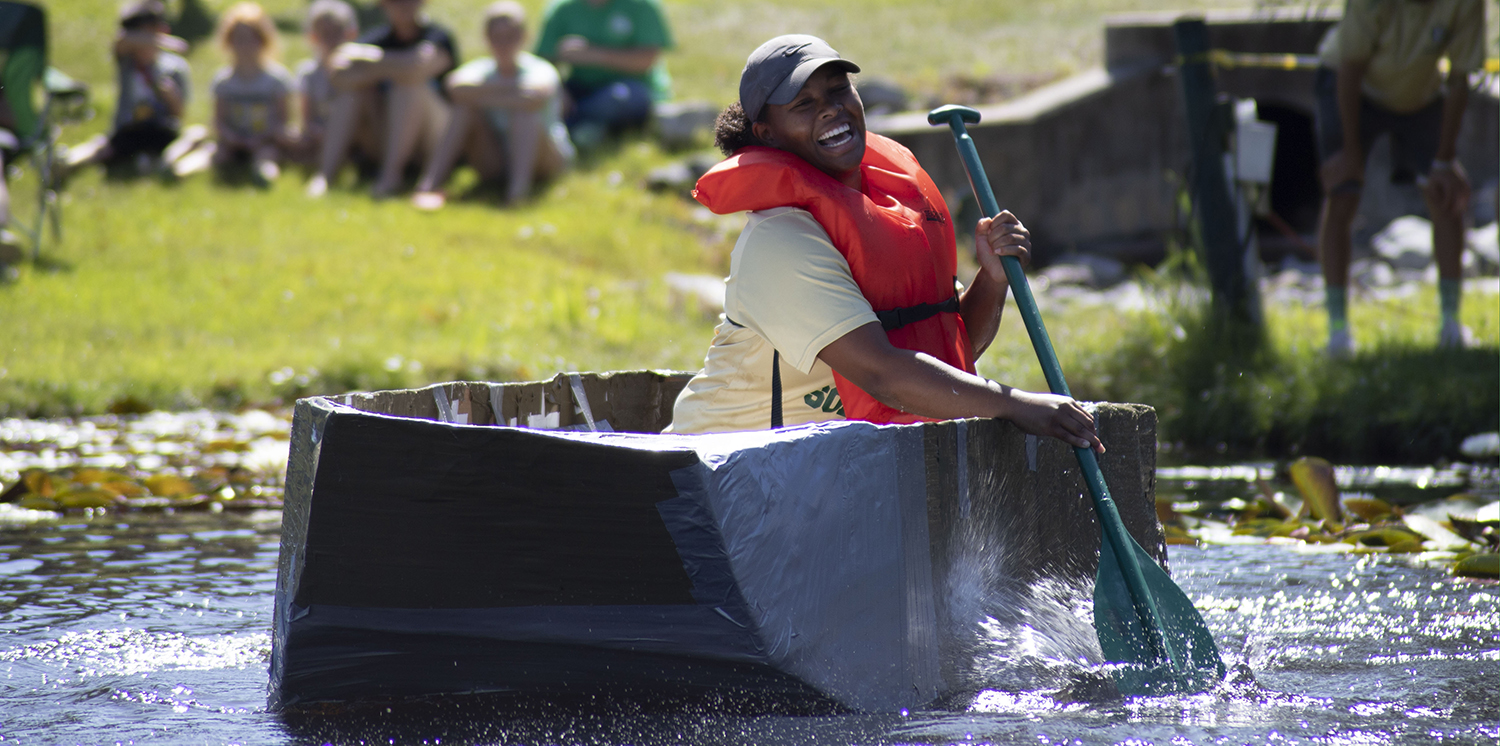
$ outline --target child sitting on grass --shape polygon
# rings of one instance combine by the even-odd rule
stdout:
[[[265,186],[278,177],[281,149],[291,144],[287,127],[288,104],[291,87],[290,75],[274,59],[279,40],[273,22],[261,6],[253,2],[242,2],[230,8],[221,19],[217,35],[219,41],[233,62],[217,72],[213,84],[215,103],[214,127],[217,143],[211,157],[214,165],[221,168],[248,158],[252,167],[252,179]],[[182,167],[175,170],[181,173],[189,169]]]
[[[297,149],[297,159],[315,167],[324,140],[335,94],[332,85],[330,59],[336,48],[357,38],[358,26],[354,9],[345,0],[315,0],[309,9],[305,28],[316,57],[302,61],[296,69],[297,89],[300,95],[302,123]]]
[[[380,0],[379,7],[388,22],[364,33],[357,43],[339,45],[328,60],[334,93],[316,174],[309,180],[305,193],[314,199],[324,195],[351,152],[379,170],[371,193],[380,199],[400,190],[407,166],[433,150],[450,117],[450,103],[441,94],[440,81],[458,59],[456,45],[447,29],[428,18],[423,9],[424,0]]]
[[[419,209],[436,210],[446,203],[441,189],[461,151],[483,179],[505,179],[507,204],[523,200],[530,192],[534,179],[557,175],[573,160],[574,150],[561,116],[560,76],[551,63],[522,49],[526,38],[524,8],[517,2],[502,0],[486,8],[484,26],[491,56],[469,62],[446,76],[446,87],[455,111],[420,179],[412,201]]]
[[[121,8],[120,27],[112,46],[118,69],[118,98],[111,134],[97,136],[70,149],[64,165],[70,169],[94,163],[110,165],[134,161],[138,173],[148,173],[191,152],[207,133],[200,127],[181,128],[181,116],[191,88],[189,64],[179,53],[187,51],[186,41],[170,35],[162,0],[133,0]]]

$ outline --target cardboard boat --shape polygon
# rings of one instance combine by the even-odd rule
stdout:
[[[644,371],[560,375],[552,381],[508,384],[450,383],[419,389],[303,399],[295,406],[275,604],[269,706],[278,709],[320,702],[491,692],[577,692],[595,689],[729,690],[829,699],[848,708],[882,711],[921,706],[956,688],[965,665],[952,593],[965,557],[989,555],[1012,582],[1047,578],[1087,584],[1096,570],[1099,532],[1072,454],[1061,442],[1027,436],[1007,421],[971,420],[900,426],[841,423],[715,435],[661,435],[687,374]],[[1155,414],[1148,406],[1100,404],[1095,412],[1108,451],[1101,464],[1126,525],[1148,551],[1164,561],[1166,549],[1154,509]]]

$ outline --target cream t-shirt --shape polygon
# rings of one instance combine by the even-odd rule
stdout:
[[[785,207],[751,213],[731,255],[730,276],[726,280],[725,319],[717,327],[702,370],[689,382],[676,400],[670,432],[691,433],[768,429],[770,425],[773,351],[779,351],[784,425],[844,419],[831,369],[817,357],[824,347],[856,328],[879,320],[854,281],[848,263],[808,211]]]
[[[1443,81],[1438,69],[1439,60],[1446,56],[1454,73],[1463,74],[1481,69],[1484,59],[1485,0],[1432,0],[1423,3],[1410,0],[1348,0],[1341,21],[1327,32],[1318,50],[1322,64],[1335,69],[1344,61],[1368,61],[1368,67],[1363,84],[1363,93],[1380,106],[1398,113],[1411,113],[1430,103],[1437,95]]]

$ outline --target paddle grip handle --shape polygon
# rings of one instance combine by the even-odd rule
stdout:
[[[1125,528],[1103,478],[1095,452],[1089,447],[1075,447],[1074,451],[1091,495],[1101,527],[1102,552],[1113,552],[1119,563],[1132,598],[1132,602],[1159,660],[1167,660],[1177,671],[1185,670],[1186,662],[1179,661],[1166,640],[1155,601],[1147,586],[1135,552],[1129,550],[1132,540]],[[1001,260],[1013,295],[1052,394],[1071,395],[1020,261],[1014,256],[1002,256]],[[991,218],[1001,213],[972,139],[967,132],[965,119],[978,122],[977,112],[963,110],[958,107],[943,107],[928,116],[931,123],[945,121],[952,131],[972,189],[984,214]]]

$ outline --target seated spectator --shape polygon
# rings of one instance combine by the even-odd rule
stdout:
[[[316,174],[308,183],[308,196],[323,196],[353,146],[365,158],[374,157],[379,169],[373,195],[386,197],[399,189],[405,168],[416,159],[431,152],[447,126],[451,108],[439,89],[442,76],[454,68],[458,53],[449,31],[424,17],[422,0],[381,0],[380,6],[389,22],[360,37],[359,43],[341,44],[329,58],[334,95]]]
[[[200,127],[183,131],[181,123],[183,111],[191,89],[189,64],[179,53],[187,51],[186,41],[170,35],[162,0],[137,0],[122,7],[119,30],[114,40],[113,51],[118,69],[118,98],[111,134],[98,136],[69,150],[66,166],[71,168],[97,162],[111,164],[134,161],[138,172],[147,173],[159,168],[163,159],[169,163],[191,152],[207,133]]]
[[[575,144],[587,150],[599,144],[606,135],[644,123],[650,115],[652,102],[666,100],[671,97],[671,84],[661,53],[674,45],[658,0],[559,0],[549,7],[535,53],[553,62],[571,66],[564,84],[573,104],[566,122]]]
[[[250,160],[254,177],[264,185],[277,179],[282,149],[290,145],[287,122],[291,82],[289,73],[273,59],[279,41],[274,24],[262,7],[253,2],[242,2],[230,8],[222,17],[218,32],[218,40],[234,61],[217,72],[213,85],[215,104],[214,128],[217,143],[212,162],[221,168],[241,160]]]
[[[353,8],[343,0],[315,0],[309,9],[306,28],[315,57],[301,62],[296,69],[297,90],[299,94],[302,122],[296,152],[297,159],[310,164],[316,164],[325,136],[334,98],[331,77],[330,59],[335,50],[342,44],[354,41],[359,31]]]
[[[560,173],[575,155],[561,118],[560,76],[548,61],[523,50],[526,34],[524,8],[512,0],[501,0],[486,8],[484,27],[492,56],[471,61],[446,76],[447,91],[455,109],[448,128],[421,177],[413,201],[418,208],[434,210],[443,206],[445,198],[440,190],[461,151],[483,179],[505,178],[507,203],[519,202],[529,194],[534,180]]]

